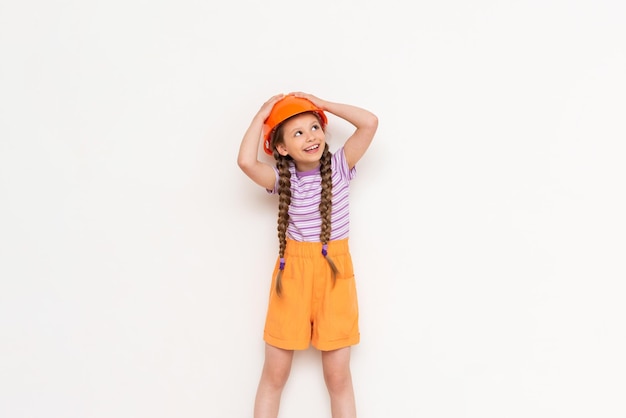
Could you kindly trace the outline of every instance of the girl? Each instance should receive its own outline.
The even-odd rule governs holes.
[[[359,343],[358,309],[352,261],[348,246],[349,224],[349,182],[356,174],[355,165],[367,150],[377,129],[378,118],[369,111],[350,105],[326,101],[309,94],[298,92],[285,95],[276,95],[263,104],[244,135],[238,155],[238,165],[248,177],[270,193],[279,195],[278,233],[279,253],[274,271],[264,332],[265,362],[257,391],[254,409],[254,418],[277,418],[281,394],[290,373],[294,350],[307,349],[310,344],[321,351],[324,377],[329,394],[333,418],[356,418],[355,402],[350,370],[350,346]],[[326,139],[325,131],[327,120],[326,111],[351,123],[356,129],[341,148],[331,155]],[[275,167],[258,160],[259,137],[263,140],[263,149],[277,161]]]

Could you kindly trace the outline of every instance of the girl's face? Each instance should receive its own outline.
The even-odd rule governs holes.
[[[325,148],[325,134],[317,117],[311,113],[306,113],[292,117],[283,124],[283,141],[276,145],[278,152],[284,156],[289,155],[295,162],[298,171],[306,171],[314,169],[319,165],[319,161]]]

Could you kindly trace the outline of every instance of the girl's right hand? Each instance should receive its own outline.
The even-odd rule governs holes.
[[[258,117],[262,119],[262,121],[265,121],[269,116],[275,104],[285,96],[283,93],[273,96],[264,103],[259,110],[257,114]]]

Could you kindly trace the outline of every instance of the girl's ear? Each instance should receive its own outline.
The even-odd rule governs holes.
[[[284,145],[284,144],[281,143],[276,145],[276,148],[280,155],[285,156],[289,155],[288,154],[288,153]]]

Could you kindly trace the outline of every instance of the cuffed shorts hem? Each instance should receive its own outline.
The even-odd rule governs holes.
[[[287,341],[283,340],[273,337],[266,332],[264,335],[264,341],[268,344],[275,347],[287,350],[307,350],[310,344],[310,341],[306,340],[307,341]]]
[[[304,350],[308,349],[310,345],[321,351],[330,351],[355,345],[360,342],[360,335],[355,336],[343,339],[325,342],[315,342],[311,343],[309,340],[303,341],[285,341],[274,337],[264,332],[264,341],[268,344],[272,346],[286,350]]]
[[[344,339],[337,340],[326,342],[321,342],[313,343],[314,347],[321,351],[330,351],[351,346],[358,344],[360,341],[360,335],[358,335],[353,337]]]

